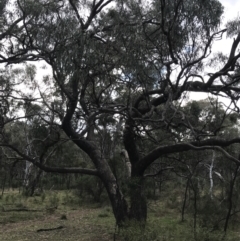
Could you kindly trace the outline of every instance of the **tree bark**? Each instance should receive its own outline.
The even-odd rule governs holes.
[[[139,164],[140,156],[135,134],[134,129],[135,124],[133,120],[129,119],[128,119],[125,124],[124,134],[123,137],[124,145],[128,155],[130,163],[131,163],[131,177],[129,181],[130,189],[130,209],[129,216],[130,220],[134,220],[139,222],[144,225],[146,221],[147,217],[147,204],[144,192],[144,174],[145,168],[143,171],[140,167],[139,169]]]
[[[128,219],[128,212],[127,203],[118,185],[117,180],[112,171],[107,161],[104,157],[96,144],[94,139],[94,135],[90,135],[89,133],[94,131],[91,128],[86,139],[79,136],[73,129],[71,124],[71,120],[77,105],[77,98],[69,102],[69,108],[62,122],[62,127],[64,131],[71,140],[82,150],[87,154],[93,163],[97,171],[96,175],[101,179],[105,187],[109,197],[117,225],[120,225]],[[82,93],[82,99],[84,96]],[[76,91],[76,89],[73,90]],[[77,93],[74,94],[77,95]]]
[[[213,155],[211,160],[211,164],[209,168],[209,172],[210,186],[209,190],[210,198],[213,199],[213,184],[214,186],[213,181],[213,171],[215,156],[215,152],[213,149]]]
[[[184,197],[181,213],[181,220],[183,223],[184,219],[185,210],[187,198],[187,191],[188,193],[190,179],[188,178],[186,185],[184,196]]]
[[[142,224],[145,224],[147,217],[147,203],[146,198],[144,192],[144,181],[143,177],[139,176],[136,176],[131,178],[130,189],[130,202],[131,206],[130,207],[130,211],[129,218],[132,220],[138,221]]]
[[[37,185],[39,184],[41,176],[43,172],[41,169],[39,170],[38,171],[38,172],[36,176],[30,185],[29,189],[30,188],[29,192],[30,190],[30,196],[33,196],[36,190]]]
[[[238,172],[239,168],[239,165],[237,165],[235,170],[233,174],[232,180],[230,182],[230,187],[228,197],[228,210],[225,221],[224,227],[224,231],[226,234],[228,226],[228,225],[231,215],[233,203],[232,196],[233,198],[234,187]]]
[[[128,206],[126,201],[117,184],[118,183],[113,183],[109,184],[108,182],[107,187],[105,184],[106,189],[108,193],[109,198],[111,202],[111,204],[115,219],[116,219],[116,223],[118,226],[122,226],[129,218],[128,210]]]
[[[198,190],[196,182],[195,183],[193,179],[190,179],[190,182],[192,187],[193,195],[193,199],[194,203],[193,205],[194,209],[193,214],[193,224],[194,232],[194,236],[196,235],[197,219],[197,211],[198,213],[197,206]]]

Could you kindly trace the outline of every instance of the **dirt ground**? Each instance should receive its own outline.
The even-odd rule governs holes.
[[[93,241],[102,241],[113,240],[114,230],[115,226],[113,217],[109,214],[101,215],[102,211],[99,209],[90,209],[82,208],[84,209],[67,211],[64,215],[67,219],[63,219],[62,215],[59,213],[51,214],[47,214],[42,217],[38,217],[34,219],[25,221],[20,221],[13,223],[0,224],[0,240],[5,241],[23,241],[27,240],[32,241],[45,240],[54,241],[79,240],[86,241],[84,240]],[[19,213],[16,215],[20,215]]]

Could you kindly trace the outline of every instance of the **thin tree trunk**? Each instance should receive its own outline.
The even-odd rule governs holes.
[[[184,217],[186,204],[187,194],[190,180],[188,178],[187,182],[184,195],[184,199],[182,209],[181,215],[182,219],[180,220],[184,221]]]
[[[44,172],[41,170],[39,170],[37,174],[37,175],[33,181],[30,185],[31,185],[30,188],[30,196],[33,196],[34,193],[41,177],[41,174]]]
[[[213,155],[211,160],[211,164],[209,168],[209,172],[210,186],[209,190],[210,198],[213,199],[213,171],[215,156],[215,152],[213,149]]]
[[[131,165],[127,151],[123,149],[120,154],[122,155],[123,162],[124,164],[124,169],[126,170],[124,170],[126,174],[126,177],[127,179],[130,178],[131,174]]]
[[[230,188],[228,198],[228,203],[229,203],[227,216],[226,217],[224,228],[224,232],[226,232],[228,227],[229,220],[231,216],[232,206],[233,204],[232,199],[234,187],[235,181],[238,173],[239,167],[239,165],[238,165],[235,170],[234,173],[232,180],[230,182]]]
[[[31,162],[27,161],[25,162],[24,177],[23,185],[26,190],[27,190],[31,189],[30,184],[31,186],[31,175],[33,171],[33,164]],[[33,153],[33,152],[32,148],[31,143],[28,136],[27,130],[25,129],[26,140],[27,144],[26,153],[28,155],[32,155]],[[34,194],[30,195],[32,196]],[[30,192],[32,193],[32,191]]]
[[[197,192],[196,185],[191,178],[191,184],[194,195],[194,211],[193,215],[194,225],[193,223],[194,231],[194,235],[196,235],[196,231],[197,217]]]
[[[5,172],[4,177],[2,183],[2,192],[1,196],[3,196],[5,188],[6,180],[6,174]]]
[[[33,165],[33,164],[27,161],[25,162],[24,177],[23,186],[27,189],[29,185],[30,181],[30,176],[32,171]]]

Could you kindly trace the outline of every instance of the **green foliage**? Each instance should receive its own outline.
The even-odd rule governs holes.
[[[170,219],[167,220],[161,219],[161,223],[157,220],[144,228],[140,226],[136,223],[132,223],[128,224],[128,227],[124,228],[119,231],[119,236],[122,237],[122,240],[127,241],[167,241],[176,239],[180,241],[203,241],[201,240],[210,241],[219,241],[224,237],[224,233],[220,232],[210,232],[210,231],[200,227],[197,228],[195,232],[191,229],[189,223],[180,223]],[[224,241],[225,240],[234,240],[229,237],[225,237]]]
[[[208,100],[194,101],[188,103],[183,109],[185,113],[185,120],[190,123],[194,131],[195,139],[198,135],[200,136],[204,134],[208,134],[213,133],[214,135],[218,134],[223,135],[230,127],[230,129],[237,123],[238,117],[236,113],[225,110],[222,103],[217,101],[216,99],[211,99],[210,104]],[[185,134],[189,132],[188,127]],[[183,128],[182,130],[186,131]]]
[[[147,241],[153,240],[151,241],[157,241],[159,236],[159,232],[154,228],[156,227],[149,227],[144,228],[136,222],[132,221],[128,223],[126,223],[126,227],[124,227],[121,229],[120,230],[120,236],[124,238],[122,239],[125,241]]]
[[[192,103],[191,101],[190,108],[190,115],[191,115],[196,119],[194,120],[198,120],[200,114],[203,109],[204,108],[200,107],[199,102],[195,101],[193,101]]]
[[[49,203],[50,207],[56,207],[57,208],[59,204],[59,198],[57,194],[55,193],[54,193],[50,195],[49,199]]]
[[[201,240],[212,241],[226,240],[230,240],[232,239],[224,238],[225,236],[226,235],[222,232],[211,232],[207,229],[203,228],[199,227],[201,228],[197,228],[194,235],[195,237],[191,239],[195,241],[203,241]]]
[[[101,201],[101,197],[104,191],[104,187],[102,182],[101,181],[98,177],[86,176],[82,176],[80,180],[79,180],[77,184],[76,195],[82,198],[86,197],[85,196],[89,197],[90,196],[94,202],[99,202]]]
[[[232,37],[238,34],[239,32],[239,25],[240,21],[239,16],[237,18],[232,20],[228,21],[226,25],[227,31],[227,35],[228,37]]]
[[[223,220],[224,220],[224,216],[226,215],[226,210],[223,204],[221,206],[221,203],[216,199],[211,199],[209,195],[206,196],[201,198],[201,201],[199,201],[198,208],[198,218],[199,226],[206,230],[206,231],[213,230],[217,230],[221,229],[220,226],[221,225],[220,221]]]
[[[166,208],[173,209],[175,209],[179,208],[180,204],[178,200],[180,198],[174,193],[171,195],[170,195],[166,203]]]
[[[26,208],[26,207],[23,202],[19,202],[14,205],[18,208]]]
[[[44,201],[46,197],[46,196],[45,192],[42,192],[41,197],[41,201],[44,202]]]
[[[67,220],[67,215],[66,214],[62,214],[60,218],[62,220]]]
[[[97,216],[101,218],[109,217],[109,214],[107,213],[101,213]]]
[[[79,204],[79,199],[78,201],[77,197],[73,196],[71,193],[67,192],[65,192],[65,193],[62,197],[62,204],[65,205],[70,205],[68,206]]]
[[[14,194],[8,194],[4,196],[4,200],[7,204],[8,203],[14,204],[19,197],[20,196],[18,196]]]

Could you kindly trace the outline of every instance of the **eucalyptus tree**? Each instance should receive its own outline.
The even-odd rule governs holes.
[[[42,154],[28,155],[9,141],[3,138],[1,145],[11,151],[16,158],[29,161],[46,172],[79,173],[98,176],[105,186],[118,224],[132,218],[145,222],[147,215],[147,207],[144,192],[144,178],[148,167],[162,156],[193,150],[217,149],[239,165],[239,160],[225,151],[224,147],[240,142],[240,138],[220,139],[218,130],[208,129],[192,125],[188,115],[180,108],[189,92],[197,92],[207,93],[217,96],[223,96],[231,101],[231,110],[238,112],[237,102],[239,97],[239,76],[237,72],[240,54],[238,48],[240,36],[232,24],[229,33],[235,35],[229,56],[221,54],[211,57],[212,44],[226,33],[227,29],[219,29],[223,8],[217,0],[198,0],[194,1],[172,0],[153,0],[148,3],[134,0],[94,0],[90,1],[64,0],[55,1],[43,0],[16,0],[11,2],[12,6],[6,5],[1,14],[4,23],[1,27],[1,47],[0,62],[11,66],[32,61],[43,61],[51,70],[51,75],[46,73],[42,80],[35,77],[28,81],[28,86],[36,90],[30,95],[26,94],[29,102],[40,101],[41,111],[37,113],[48,126],[49,130],[61,128],[72,142],[89,157],[89,168],[74,167],[66,160],[66,166],[48,166],[49,151],[54,152],[54,147],[60,139],[55,138]],[[131,188],[130,204],[128,204],[115,175],[108,160],[121,160],[116,156],[124,153],[124,158],[131,163],[131,175],[128,181]],[[24,95],[17,90],[18,97],[8,96],[8,102],[17,103]],[[203,74],[205,68],[211,64],[216,66],[214,72],[207,75]],[[182,127],[190,133],[186,136],[177,134]],[[13,121],[6,112],[4,118]]]
[[[185,179],[186,183],[183,195],[182,214],[182,222],[184,219],[185,212],[193,208],[194,230],[198,222],[206,228],[212,229],[217,227],[220,228],[226,218],[226,223],[228,223],[231,211],[233,216],[235,212],[230,210],[234,205],[235,211],[237,208],[236,201],[238,196],[234,191],[234,186],[237,182],[239,174],[238,171],[238,163],[229,163],[229,159],[222,154],[214,150],[206,150],[196,153],[192,151],[182,153],[174,158],[176,164],[172,164],[180,184]],[[239,136],[237,117],[237,113],[229,113],[218,100],[214,99],[206,100],[188,102],[182,109],[183,113],[188,116],[188,124],[194,128],[206,131],[217,132],[219,137],[224,138],[235,138]],[[192,138],[195,132],[190,132],[188,128],[180,127],[177,134],[187,139]],[[226,149],[237,158],[239,154],[237,145],[232,145]],[[223,227],[225,233],[227,229]],[[178,189],[181,189],[182,184]]]

